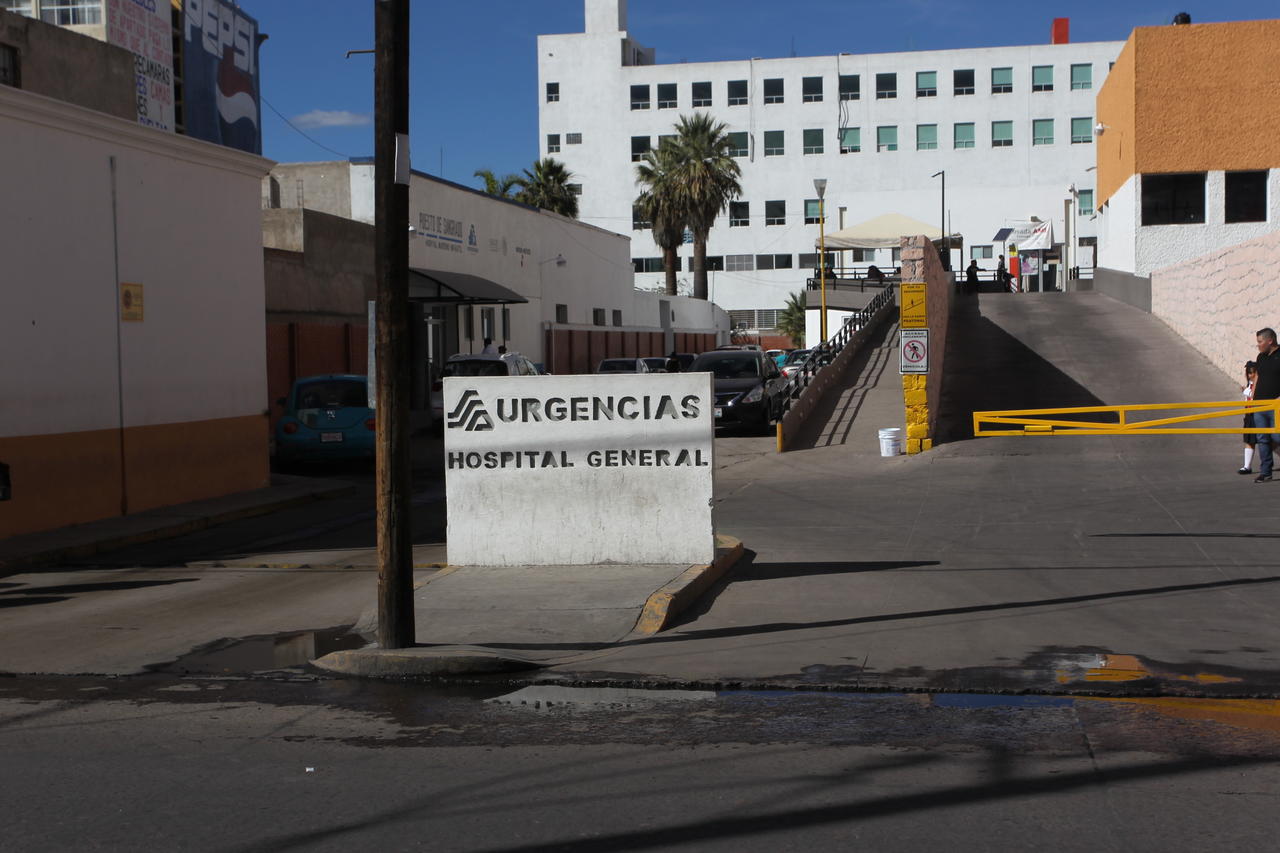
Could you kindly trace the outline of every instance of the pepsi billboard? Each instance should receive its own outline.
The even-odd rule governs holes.
[[[258,23],[241,9],[224,0],[184,0],[183,117],[186,135],[260,155],[262,146],[258,50],[259,44]]]

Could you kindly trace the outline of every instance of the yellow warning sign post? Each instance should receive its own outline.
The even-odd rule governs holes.
[[[905,282],[901,284],[901,313],[900,324],[902,329],[920,329],[927,328],[927,287],[925,283]]]

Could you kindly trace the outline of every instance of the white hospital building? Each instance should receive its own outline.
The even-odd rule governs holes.
[[[1067,224],[1078,248],[1068,254],[1069,265],[1093,266],[1095,96],[1124,42],[1068,43],[1065,22],[1055,22],[1052,43],[1025,46],[665,64],[627,33],[626,0],[585,0],[585,32],[538,36],[540,154],[564,160],[580,188],[580,219],[624,234],[630,227],[637,288],[656,289],[664,286],[660,252],[648,231],[634,227],[631,208],[637,194],[633,161],[672,130],[678,117],[704,110],[728,126],[740,160],[743,194],[717,221],[708,241],[709,299],[732,311],[781,309],[788,294],[802,290],[815,265],[818,215],[814,178],[826,178],[827,233],[891,212],[939,225],[943,170],[950,231],[964,236],[964,248],[953,252],[952,265],[960,269],[974,256],[984,269],[993,269],[1003,249],[996,233],[1035,217],[1053,222],[1055,238],[1061,242]],[[692,244],[680,249],[681,293],[692,287]],[[896,267],[890,249],[842,260]]]

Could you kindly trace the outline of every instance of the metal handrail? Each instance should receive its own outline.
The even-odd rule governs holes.
[[[896,301],[895,288],[886,287],[863,308],[847,317],[841,326],[830,339],[816,347],[802,363],[799,369],[788,377],[783,389],[783,410],[779,418],[790,410],[793,400],[798,399],[809,386],[820,370],[830,364],[850,342],[855,334],[870,324],[882,309]]]

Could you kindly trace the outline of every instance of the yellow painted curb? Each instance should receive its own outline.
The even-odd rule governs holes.
[[[726,573],[741,557],[744,551],[742,542],[733,536],[717,535],[717,555],[711,564],[692,566],[671,582],[649,596],[633,630],[633,634],[648,635],[655,634],[669,626],[674,619]]]

